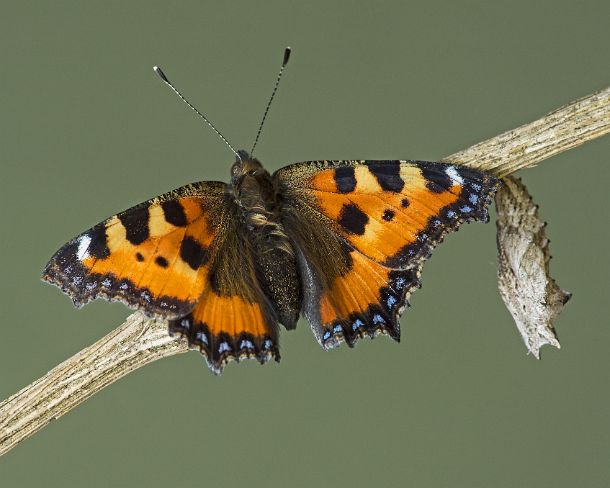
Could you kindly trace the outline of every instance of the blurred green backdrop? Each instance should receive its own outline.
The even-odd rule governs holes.
[[[294,161],[324,158],[412,158],[434,160],[533,119],[565,103],[610,84],[608,60],[610,4],[605,1],[508,1],[251,2],[247,1],[4,2],[1,16],[0,164],[1,170],[0,397],[5,398],[120,324],[129,312],[121,305],[97,302],[78,312],[57,289],[38,282],[41,270],[52,253],[71,237],[117,211],[190,181],[227,178],[233,155],[152,73],[155,63],[240,147],[250,147],[286,45],[293,46],[293,56],[256,154],[272,170]],[[608,197],[610,137],[563,154],[521,174],[542,211],[552,243],[552,274],[574,295],[557,324],[562,350],[544,348],[540,363],[529,356],[496,290],[495,225],[468,225],[438,248],[423,274],[424,288],[413,296],[413,308],[404,313],[401,344],[383,338],[325,354],[304,321],[295,332],[282,334],[282,363],[261,367],[254,363],[229,366],[220,379],[211,375],[196,352],[159,361],[116,383],[0,459],[0,485],[9,487],[209,486],[302,486],[601,487],[610,485],[610,431],[608,283]]]

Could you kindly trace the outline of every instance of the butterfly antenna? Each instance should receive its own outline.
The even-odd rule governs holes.
[[[163,71],[157,66],[152,67],[154,70],[164,83],[168,85],[178,96],[183,101],[199,116],[207,123],[210,127],[222,140],[231,150],[237,157],[241,161],[242,159],[238,152],[234,148],[216,127],[212,123],[207,117],[196,108],[177,90],[169,80]]]
[[[250,152],[251,156],[255,148],[259,139],[263,126],[271,105],[277,91],[281,77],[288,62],[290,57],[291,51],[291,47],[286,47],[284,53],[283,61],[279,71],[273,91],[267,105],[256,136],[255,141]]]

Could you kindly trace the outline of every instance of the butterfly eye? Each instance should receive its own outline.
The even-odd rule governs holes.
[[[236,163],[232,165],[231,170],[231,175],[232,177],[236,177],[239,173],[240,165]]]

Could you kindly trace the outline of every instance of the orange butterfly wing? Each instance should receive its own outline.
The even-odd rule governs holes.
[[[398,340],[399,336],[398,318],[411,292],[420,285],[419,276],[424,261],[447,232],[455,229],[464,220],[488,220],[486,208],[499,182],[489,175],[457,166],[416,161],[317,161],[301,163],[281,169],[274,175],[285,198],[284,217],[286,228],[299,250],[301,272],[310,287],[304,297],[303,312],[310,322],[317,338],[324,347],[332,347],[344,339],[352,346],[359,337],[386,333]]]
[[[44,270],[43,279],[58,286],[71,297],[76,306],[81,306],[93,299],[100,297],[113,301],[120,301],[134,308],[139,308],[149,315],[169,318],[184,315],[192,310],[203,293],[216,238],[220,230],[223,211],[224,183],[204,182],[186,186],[143,203],[110,218],[71,240],[52,257]]]
[[[216,374],[220,374],[228,362],[249,358],[256,359],[262,364],[273,358],[278,362],[280,358],[278,343],[278,319],[272,307],[261,288],[257,275],[254,256],[248,241],[246,230],[240,220],[235,214],[224,225],[201,299],[191,313],[182,318],[170,321],[169,327],[172,334],[179,334],[187,338],[190,346],[199,350],[204,356],[210,369]]]
[[[81,306],[98,297],[122,302],[151,316],[169,319],[170,332],[185,335],[191,347],[201,350],[213,372],[219,374],[228,361],[252,357],[264,362],[273,357],[279,360],[277,341],[277,322],[256,280],[253,258],[245,241],[246,235],[226,198],[226,184],[218,182],[201,182],[186,186],[143,203],[110,218],[71,240],[54,255],[45,268],[43,279],[58,286],[71,297],[76,306]]]

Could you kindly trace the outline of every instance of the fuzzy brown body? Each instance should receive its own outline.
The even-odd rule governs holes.
[[[278,190],[270,175],[258,160],[249,158],[244,154],[244,160],[236,162],[232,168],[231,184],[227,186],[228,197],[235,207],[234,211],[248,241],[243,244],[251,247],[257,278],[263,291],[278,319],[287,329],[295,329],[301,307],[301,287],[294,250],[281,221],[281,204]]]

